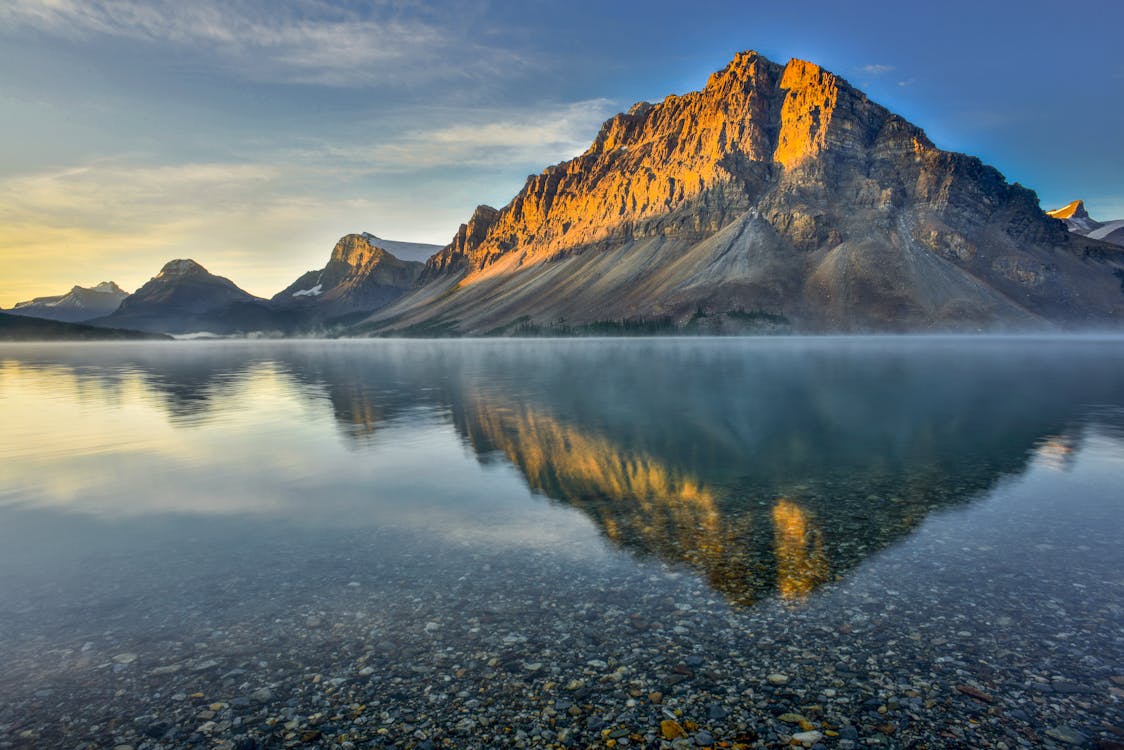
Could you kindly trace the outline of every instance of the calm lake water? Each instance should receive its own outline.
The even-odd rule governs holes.
[[[0,346],[0,747],[607,747],[739,746],[1044,747],[1119,742],[1124,726],[1124,339],[827,339],[247,342]]]

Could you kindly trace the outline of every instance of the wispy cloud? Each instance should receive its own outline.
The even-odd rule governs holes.
[[[422,12],[407,12],[412,4],[385,0],[372,2],[359,9],[334,6],[312,0],[284,5],[257,1],[179,0],[6,0],[0,7],[0,24],[12,30],[28,28],[59,37],[77,39],[95,36],[108,36],[142,42],[169,44],[195,51],[249,79],[346,87],[373,85],[415,85],[419,82],[484,77],[522,68],[528,62],[504,48],[480,46],[455,33],[456,25],[435,23]]]
[[[875,76],[886,74],[895,70],[895,66],[883,64],[868,64],[860,67],[860,72],[870,75]]]
[[[476,203],[494,197],[480,194],[478,182],[464,176],[466,170],[490,173],[492,182],[509,183],[509,197],[520,187],[522,175],[584,151],[613,105],[606,100],[595,100],[501,110],[447,109],[408,116],[414,121],[431,123],[430,127],[307,143],[297,148],[272,142],[247,150],[245,161],[157,164],[152,155],[124,154],[59,168],[0,177],[0,305],[108,278],[134,289],[171,257],[191,257],[258,294],[271,294],[311,267],[321,264],[335,239],[349,231],[369,230],[395,239],[446,242]]]
[[[434,127],[402,131],[387,139],[366,145],[353,145],[345,147],[324,146],[324,152],[313,152],[310,157],[321,161],[324,156],[370,173],[387,173],[414,172],[425,169],[444,169],[474,167],[530,167],[537,170],[550,164],[576,156],[587,148],[596,134],[598,126],[613,110],[613,103],[605,98],[542,107],[535,107],[498,111],[462,111],[452,116],[447,112]]]

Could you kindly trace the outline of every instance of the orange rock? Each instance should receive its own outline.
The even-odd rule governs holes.
[[[686,733],[682,726],[677,722],[673,720],[668,719],[661,722],[660,727],[662,737],[667,740],[673,740],[681,737],[685,737]]]

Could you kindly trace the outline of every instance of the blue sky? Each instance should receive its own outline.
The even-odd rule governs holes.
[[[603,119],[637,101],[697,89],[738,50],[755,49],[781,63],[795,56],[818,62],[925,129],[939,146],[974,154],[1037,191],[1047,209],[1083,197],[1095,218],[1124,218],[1124,55],[1121,51],[1124,3],[962,2],[907,4],[896,2],[599,2],[380,0],[361,2],[226,0],[3,0],[0,13],[0,304],[111,278],[132,291],[173,257],[191,257],[256,294],[271,295],[307,269],[322,266],[336,238],[350,231],[369,231],[390,239],[446,243],[477,203],[505,204],[533,171],[583,151]]]

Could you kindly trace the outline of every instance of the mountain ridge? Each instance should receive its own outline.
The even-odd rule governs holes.
[[[1124,315],[1124,250],[1113,243],[1117,226],[1093,221],[1079,200],[1047,214],[1034,193],[972,156],[939,150],[920,128],[875,102],[844,79],[808,61],[793,59],[782,66],[752,51],[739,53],[700,90],[639,103],[604,121],[585,152],[528,177],[522,189],[502,208],[480,205],[445,247],[385,240],[368,232],[347,234],[337,242],[325,267],[307,272],[268,301],[250,294],[190,259],[169,260],[157,275],[94,324],[173,332],[380,335],[531,335],[587,333],[689,333],[979,331],[1118,326]],[[425,264],[398,257],[393,251],[425,258]]]
[[[74,286],[65,295],[44,296],[17,303],[7,312],[18,315],[74,323],[85,322],[113,312],[128,295],[114,281],[105,281],[91,287]]]
[[[642,102],[606,121],[585,153],[532,175],[512,201],[501,209],[479,206],[450,244],[428,261],[418,289],[371,317],[360,330],[369,333],[406,333],[429,330],[474,334],[553,330],[608,321],[664,321],[678,331],[701,316],[715,333],[742,330],[734,318],[758,312],[803,331],[974,330],[1100,325],[1124,318],[1124,300],[1114,275],[1124,261],[1115,247],[1073,237],[1040,209],[1036,195],[975,158],[937,149],[922,130],[874,102],[843,79],[808,61],[794,60],[783,66],[747,51],[710,77],[704,89],[650,104]]]

